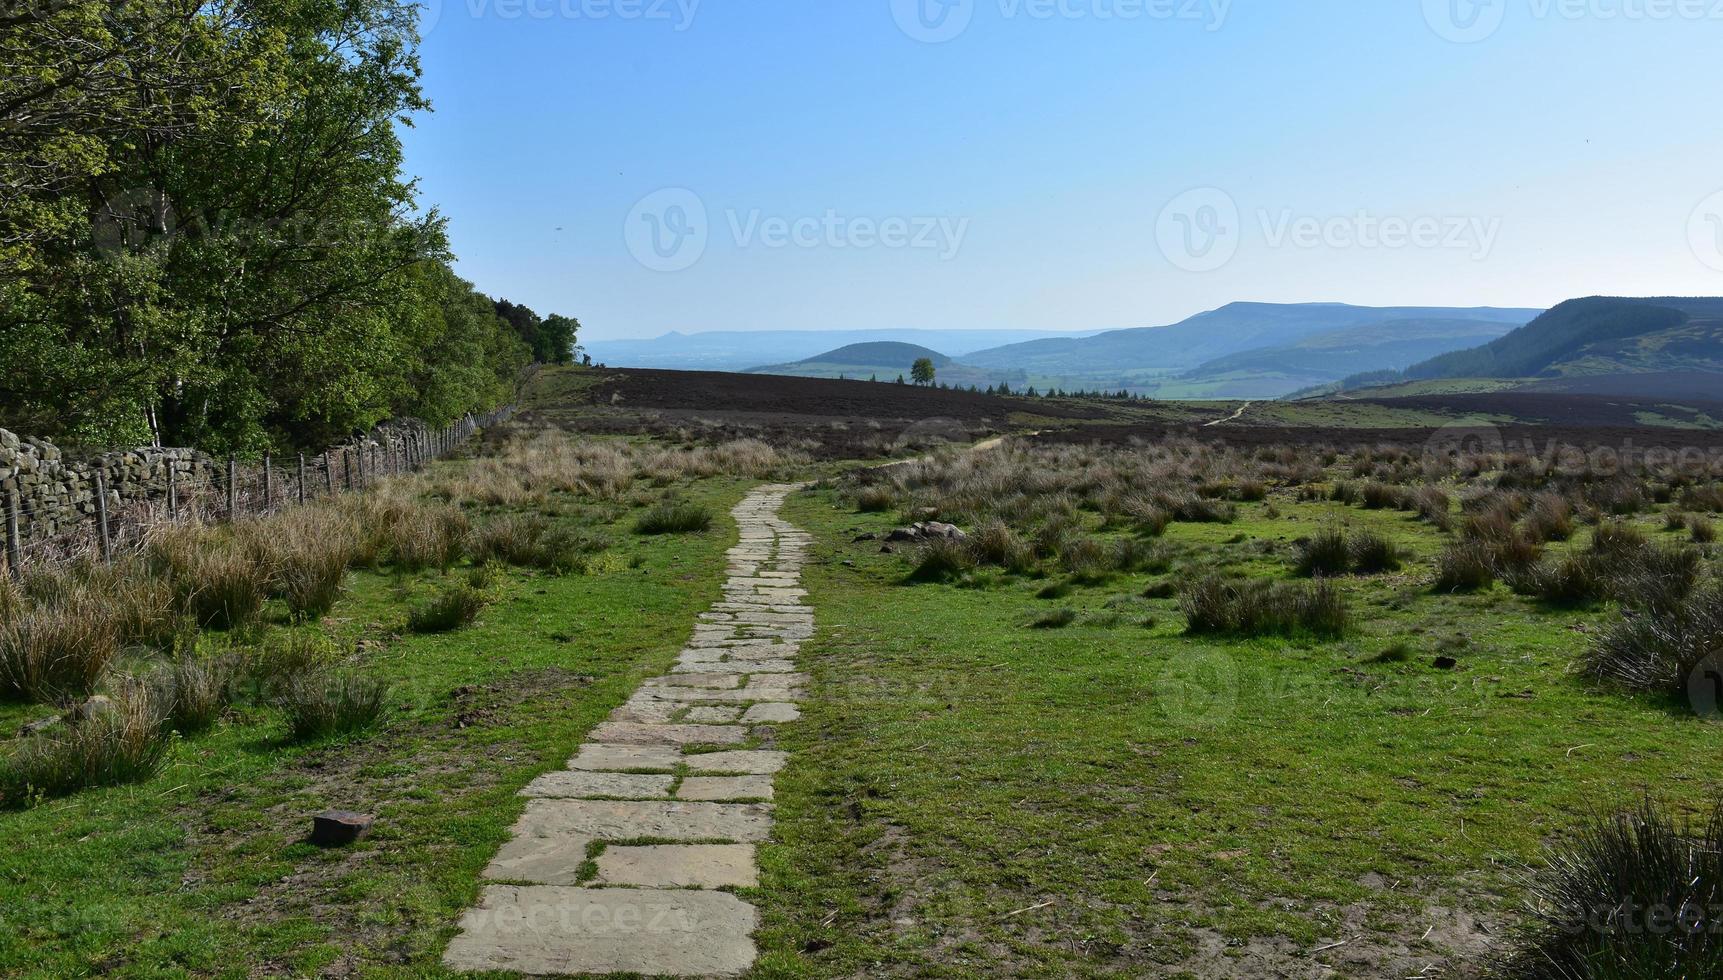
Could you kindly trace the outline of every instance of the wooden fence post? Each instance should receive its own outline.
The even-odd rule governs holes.
[[[19,523],[19,494],[15,489],[6,494],[6,552],[10,574],[16,580],[22,578],[22,562]]]
[[[96,473],[96,505],[101,558],[106,563],[112,563],[112,546],[109,534],[109,520],[107,500],[107,487],[104,469],[97,468]]]
[[[326,491],[328,495],[333,496],[334,492],[333,463],[333,459],[330,451],[325,450],[323,454],[323,458],[325,473],[325,479]]]
[[[227,474],[227,502],[228,520],[237,520],[238,491],[237,484],[237,464],[236,457],[230,454],[228,461]]]
[[[261,511],[265,513],[269,511],[273,502],[272,455],[266,451],[263,458],[263,478],[262,482],[264,499]]]
[[[356,487],[362,491],[366,484],[366,448],[362,445],[357,448],[355,455]]]
[[[177,486],[177,463],[170,459],[167,465],[167,493],[170,522],[177,522],[179,512]]]
[[[304,453],[299,453],[297,461],[298,477],[298,502],[303,505],[307,499],[307,475],[305,457]]]
[[[344,489],[350,492],[354,489],[353,470],[351,455],[349,447],[343,447],[342,452],[344,483]]]

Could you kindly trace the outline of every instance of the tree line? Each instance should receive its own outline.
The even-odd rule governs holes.
[[[415,3],[398,0],[0,0],[0,247],[0,426],[95,446],[146,442],[239,452],[325,445],[390,417],[415,416],[436,424],[508,401],[520,369],[532,362],[567,362],[575,356],[578,322],[483,296],[453,272],[444,218],[419,202],[415,183],[404,175],[398,128],[430,108],[421,91]]]

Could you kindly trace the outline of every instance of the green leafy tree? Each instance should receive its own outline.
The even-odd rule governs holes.
[[[911,373],[912,378],[915,384],[925,386],[932,385],[936,377],[936,368],[932,358],[922,357],[913,362]]]

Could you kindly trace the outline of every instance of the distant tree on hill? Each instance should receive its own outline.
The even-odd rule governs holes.
[[[905,384],[905,380],[904,375],[898,375],[895,383],[899,385]]]
[[[912,378],[917,385],[927,386],[933,384],[936,376],[936,368],[932,359],[927,357],[923,357],[916,360],[912,366]]]

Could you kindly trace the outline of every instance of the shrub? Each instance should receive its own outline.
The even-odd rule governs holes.
[[[1493,557],[1493,550],[1485,541],[1460,541],[1447,547],[1437,558],[1435,589],[1441,592],[1473,592],[1489,588],[1496,580],[1497,575]]]
[[[1633,690],[1664,693],[1684,698],[1689,678],[1703,661],[1723,650],[1723,591],[1713,588],[1692,595],[1669,608],[1650,614],[1629,615],[1607,631],[1579,660],[1582,671],[1597,680],[1616,683]]]
[[[201,628],[237,629],[257,620],[270,591],[269,569],[253,552],[237,544],[230,534],[194,527],[168,528],[151,542],[149,553],[152,567],[171,580],[177,609],[193,618]]]
[[[1447,493],[1434,486],[1425,486],[1413,492],[1410,496],[1409,503],[1422,519],[1429,522],[1443,530],[1448,530],[1452,524],[1452,501]]]
[[[1630,557],[1647,549],[1649,545],[1648,540],[1642,532],[1629,525],[1617,523],[1606,523],[1600,525],[1595,529],[1591,546],[1592,552],[1599,555],[1621,558]]]
[[[1063,608],[1037,616],[1030,623],[1028,628],[1047,630],[1064,628],[1075,622],[1078,615],[1075,610],[1068,608]]]
[[[978,562],[999,567],[1015,573],[1027,572],[1034,567],[1033,550],[1003,522],[995,519],[980,526],[968,539],[969,548]]]
[[[857,499],[857,510],[863,513],[882,513],[891,511],[898,506],[898,498],[893,489],[887,486],[873,486],[864,488],[859,493]]]
[[[604,551],[611,543],[602,537],[588,534],[568,524],[553,522],[539,515],[511,515],[493,520],[479,527],[471,539],[473,560],[480,563],[498,561],[520,567],[538,568],[559,573],[578,571],[586,566],[589,556]]]
[[[26,806],[38,799],[65,796],[87,787],[119,785],[147,780],[160,770],[171,744],[145,691],[138,689],[114,700],[110,707],[78,722],[57,727],[52,733],[24,739],[0,764],[0,803],[10,807]]]
[[[435,598],[410,610],[407,625],[411,632],[421,634],[449,632],[471,624],[489,602],[484,594],[465,583],[458,583],[444,588]]]
[[[1550,852],[1545,867],[1531,880],[1533,924],[1512,946],[1501,973],[1512,980],[1594,980],[1723,976],[1723,923],[1717,918],[1723,905],[1723,808],[1714,809],[1705,825],[1679,824],[1648,799],[1632,812],[1591,819]],[[1668,917],[1662,924],[1647,916]]]
[[[1703,544],[1714,543],[1718,537],[1716,527],[1712,522],[1704,518],[1695,516],[1688,521],[1687,528],[1691,539],[1694,543]]]
[[[1703,556],[1697,549],[1685,546],[1648,548],[1612,564],[1611,594],[1628,607],[1658,614],[1677,608],[1691,596],[1697,586],[1704,569]]]
[[[295,679],[280,693],[279,704],[286,716],[289,738],[294,741],[306,741],[368,730],[382,723],[386,712],[388,688],[384,682],[352,673],[340,672]]]
[[[1539,542],[1565,541],[1571,538],[1574,530],[1573,509],[1571,503],[1559,494],[1538,494],[1526,519],[1526,531],[1531,539]]]
[[[711,512],[706,508],[695,504],[676,501],[663,501],[653,507],[639,518],[634,527],[635,533],[645,535],[658,535],[703,532],[709,529],[713,520]]]
[[[254,692],[261,698],[274,698],[298,679],[326,674],[341,657],[329,639],[318,634],[303,632],[287,632],[273,635],[245,659],[242,666]]]
[[[0,692],[39,701],[70,701],[93,693],[119,651],[119,631],[113,613],[85,594],[75,593],[56,604],[35,604],[0,625]]]
[[[232,702],[238,677],[238,664],[233,658],[223,657],[204,659],[185,657],[151,675],[149,681],[152,701],[157,705],[164,726],[184,734],[202,732],[213,726]]]
[[[1187,630],[1194,635],[1210,634],[1240,636],[1289,635],[1305,632],[1324,638],[1338,637],[1345,632],[1350,619],[1343,596],[1334,583],[1323,581],[1302,585],[1250,580],[1233,580],[1211,577],[1200,581],[1181,596],[1180,605],[1187,618]]]
[[[1360,496],[1365,509],[1397,509],[1401,507],[1404,496],[1402,488],[1379,482],[1371,482],[1364,487]]]
[[[1318,577],[1344,575],[1351,569],[1351,553],[1347,536],[1341,528],[1329,528],[1319,531],[1314,537],[1295,542],[1295,571],[1302,577]]]
[[[1349,552],[1352,569],[1359,574],[1378,574],[1398,570],[1402,566],[1404,558],[1401,549],[1384,536],[1374,532],[1366,531],[1354,535],[1349,545]]]
[[[1549,604],[1564,606],[1581,606],[1597,603],[1607,597],[1610,591],[1604,559],[1596,554],[1580,553],[1528,568],[1512,570],[1506,577],[1508,584],[1516,593],[1535,597]]]

